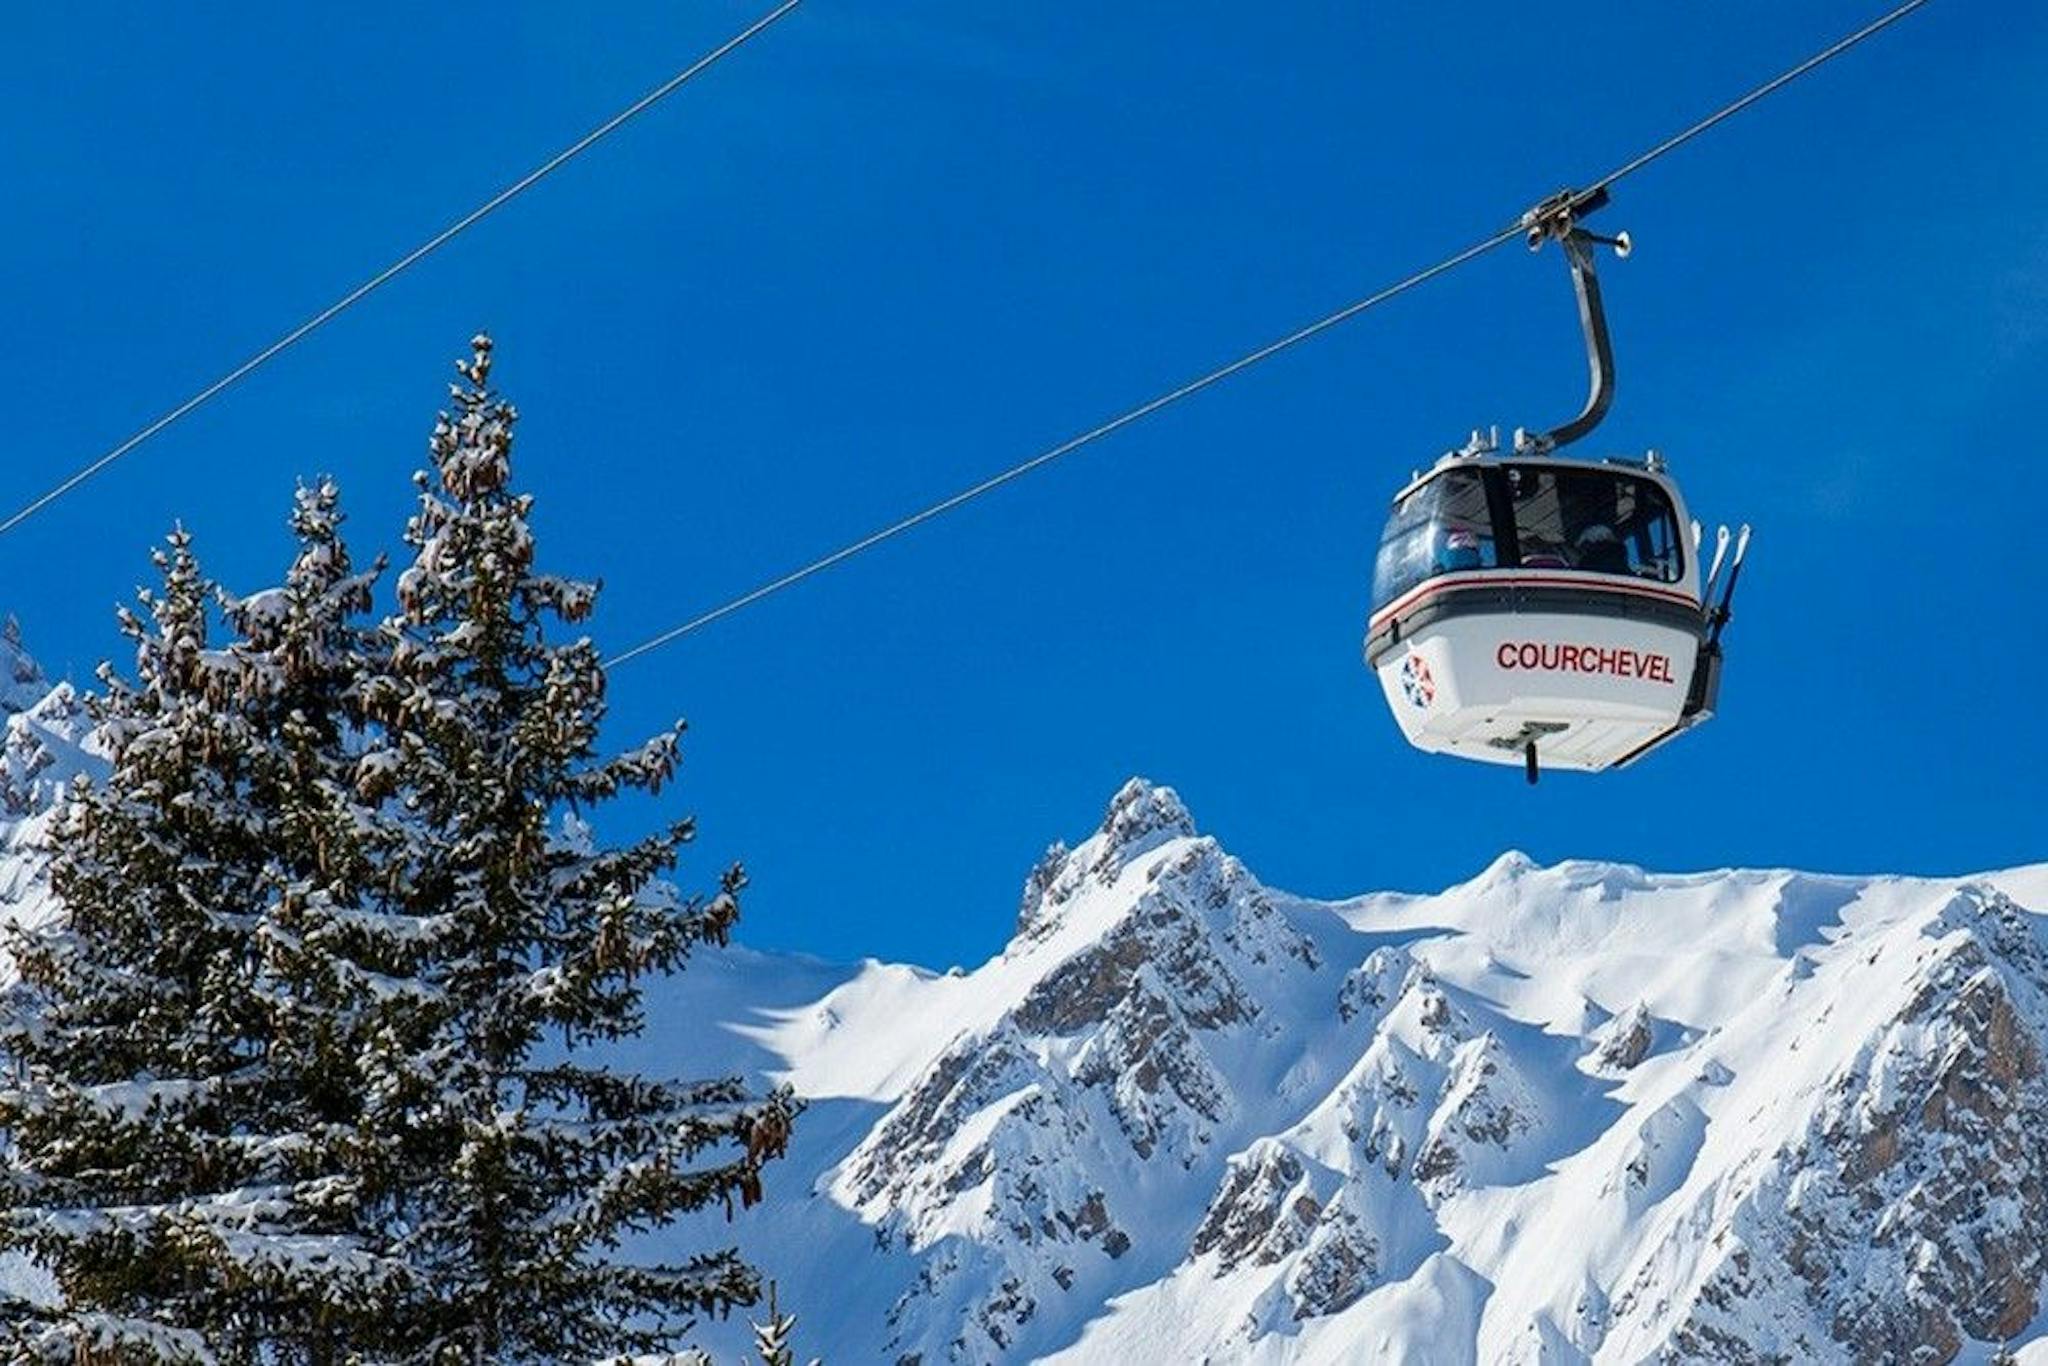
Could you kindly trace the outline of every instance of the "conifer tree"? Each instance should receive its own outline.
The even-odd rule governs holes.
[[[376,1258],[354,1234],[361,1183],[348,1175],[358,1105],[345,1081],[355,1045],[319,1013],[335,1009],[337,964],[322,961],[295,904],[347,886],[324,872],[332,850],[321,829],[353,830],[349,704],[358,674],[370,578],[350,571],[331,484],[301,490],[293,520],[300,548],[283,587],[243,600],[224,598],[203,576],[182,531],[157,558],[164,587],[120,620],[137,653],[133,684],[102,669],[103,695],[91,703],[112,761],[105,785],[78,784],[54,827],[51,881],[66,910],[54,931],[12,933],[20,980],[1,1042],[16,1066],[16,1084],[0,1091],[0,1117],[11,1139],[8,1238],[54,1274],[63,1305],[13,1317],[15,1355],[66,1360],[332,1361],[347,1336],[346,1313],[368,1287],[402,1282],[404,1266]],[[209,648],[215,599],[238,637]]]
[[[53,828],[52,886],[66,908],[60,927],[10,934],[20,980],[2,1040],[16,1077],[0,1094],[0,1120],[12,1141],[8,1238],[53,1273],[66,1302],[32,1338],[43,1350],[115,1359],[252,1358],[257,1325],[246,1304],[219,1295],[224,1282],[262,1276],[279,1234],[267,1195],[281,1180],[264,1014],[249,950],[270,874],[269,831],[249,799],[248,717],[237,709],[238,670],[228,653],[209,647],[213,591],[181,530],[156,557],[163,586],[120,620],[137,653],[133,684],[102,669],[104,695],[92,704],[113,763],[105,786],[78,785]]]
[[[768,1288],[767,1320],[752,1322],[755,1340],[755,1350],[760,1360],[760,1366],[799,1366],[793,1344],[796,1326],[796,1317],[780,1310],[776,1285],[771,1282]],[[809,1366],[821,1366],[820,1360],[813,1358]]]
[[[405,958],[406,929],[377,914],[377,821],[354,793],[364,725],[361,682],[376,671],[380,636],[364,624],[380,564],[359,574],[350,563],[335,486],[324,480],[299,490],[291,520],[299,549],[281,587],[251,597],[224,600],[225,614],[242,637],[232,649],[238,701],[252,720],[247,762],[251,805],[262,814],[271,855],[251,952],[265,1014],[267,1060],[292,1183],[271,1193],[281,1219],[299,1231],[288,1279],[261,1300],[267,1358],[322,1366],[359,1357],[354,1347],[380,1333],[384,1302],[413,1293],[411,1268],[389,1252],[383,1186],[365,1163],[362,1053],[388,1034],[388,1017],[409,1008],[407,994],[385,971]],[[244,1298],[255,1298],[258,1286],[244,1282]]]
[[[596,587],[536,571],[529,498],[510,485],[514,412],[490,387],[491,342],[479,336],[431,442],[433,461],[405,537],[414,559],[398,580],[399,611],[387,621],[381,673],[363,687],[372,729],[358,768],[360,793],[381,809],[385,916],[408,928],[410,1007],[365,1057],[366,1132],[385,1137],[366,1162],[389,1192],[392,1250],[418,1273],[423,1293],[388,1313],[391,1352],[416,1361],[516,1363],[590,1360],[671,1347],[692,1314],[754,1302],[759,1282],[733,1249],[656,1266],[621,1259],[620,1240],[699,1208],[758,1200],[760,1166],[781,1151],[795,1104],[785,1093],[752,1096],[736,1080],[654,1081],[606,1066],[601,1046],[640,1031],[644,982],[680,968],[693,946],[726,940],[744,878],[734,867],[713,895],[683,897],[661,879],[693,832],[687,820],[621,845],[601,842],[589,822],[596,808],[625,790],[656,791],[676,768],[680,727],[616,758],[597,756],[606,676],[587,637],[556,638],[591,613]]]
[[[158,558],[164,586],[120,619],[137,652],[132,684],[105,670],[93,708],[112,766],[103,785],[77,784],[55,826],[51,881],[66,910],[55,929],[11,932],[19,973],[0,1032],[13,1072],[0,1097],[9,1149],[0,1232],[54,1275],[61,1303],[0,1305],[0,1336],[13,1360],[332,1363],[579,1360],[671,1346],[688,1314],[755,1301],[755,1275],[730,1248],[662,1266],[619,1260],[621,1240],[695,1209],[757,1200],[761,1165],[780,1152],[797,1103],[785,1093],[755,1096],[735,1081],[653,1081],[604,1066],[601,1048],[641,1028],[641,984],[730,931],[744,877],[734,868],[711,897],[684,897],[660,880],[691,833],[688,821],[616,847],[598,841],[586,817],[620,791],[658,788],[675,768],[679,729],[615,759],[597,757],[604,673],[589,641],[552,642],[551,632],[588,615],[594,588],[534,573],[527,498],[508,491],[512,412],[488,389],[489,343],[480,337],[423,483],[399,612],[373,633],[362,628],[374,576],[351,568],[332,485],[302,489],[292,519],[300,547],[282,588],[232,599],[205,580],[182,532]],[[231,638],[213,645],[215,604]]]

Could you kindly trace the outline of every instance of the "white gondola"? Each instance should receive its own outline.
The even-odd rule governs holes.
[[[1703,588],[1697,536],[1677,486],[1655,453],[1636,460],[1563,459],[1553,452],[1596,426],[1611,400],[1613,367],[1591,252],[1596,243],[1627,251],[1627,237],[1599,238],[1577,226],[1575,218],[1605,202],[1604,191],[1556,196],[1527,216],[1532,247],[1554,237],[1564,246],[1578,293],[1592,373],[1592,391],[1578,418],[1546,434],[1517,433],[1512,454],[1480,435],[1413,480],[1396,496],[1377,559],[1365,656],[1407,741],[1423,750],[1494,763],[1523,765],[1533,783],[1540,765],[1594,772],[1624,765],[1713,715],[1719,687],[1722,632],[1749,535],[1744,527],[1715,602],[1713,588]]]

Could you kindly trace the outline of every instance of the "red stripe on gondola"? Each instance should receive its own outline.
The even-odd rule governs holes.
[[[1432,594],[1456,589],[1511,586],[1558,586],[1593,592],[1617,593],[1652,598],[1698,609],[1700,605],[1696,599],[1680,591],[1642,584],[1576,576],[1528,575],[1495,571],[1482,571],[1463,575],[1444,576],[1426,581],[1371,616],[1369,625],[1375,629],[1384,621]]]

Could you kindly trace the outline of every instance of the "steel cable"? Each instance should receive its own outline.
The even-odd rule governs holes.
[[[978,498],[1293,347],[1526,233],[1526,225],[1520,216],[1515,223],[1426,268],[1116,416],[1088,430],[859,539],[728,600],[606,659],[607,668],[629,662],[757,603]],[[1900,20],[1930,0],[1911,0],[1752,90],[1586,186],[1573,199],[1609,187]]]
[[[801,0],[788,0],[715,48],[460,219],[183,402],[174,407],[0,522],[0,536],[9,532],[294,345],[557,170],[751,40],[796,8]]]

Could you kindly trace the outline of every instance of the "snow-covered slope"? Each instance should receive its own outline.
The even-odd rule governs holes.
[[[52,684],[24,648],[14,618],[0,619],[0,918],[35,924],[48,916],[52,909],[38,849],[57,795],[80,773],[101,769],[100,750],[81,695],[69,682]]]
[[[2048,921],[2048,867],[1958,881],[1739,871],[1669,877],[1593,862],[1539,868],[1515,853],[1444,894],[1311,902],[1268,889],[1196,827],[1171,790],[1134,780],[1085,843],[1052,849],[1027,881],[1013,942],[979,970],[941,975],[872,961],[852,967],[744,952],[694,965],[640,1047],[662,1065],[771,1073],[813,1098],[790,1158],[738,1231],[802,1316],[803,1345],[835,1362],[1523,1362],[1972,1360],[2007,1342],[2048,1363]]]

